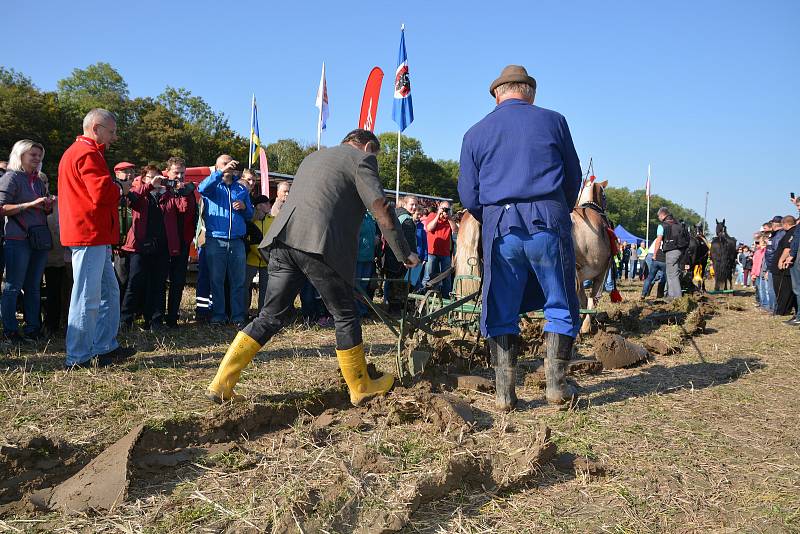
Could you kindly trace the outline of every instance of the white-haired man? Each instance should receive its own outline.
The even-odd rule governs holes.
[[[93,109],[84,117],[82,135],[66,150],[59,164],[58,174],[60,242],[71,249],[74,282],[71,296],[66,339],[66,364],[67,368],[91,366],[95,356],[99,366],[108,365],[118,358],[129,356],[133,350],[120,348],[116,338],[119,327],[120,311],[119,287],[113,267],[111,246],[117,244],[120,239],[118,209],[120,189],[114,182],[104,157],[106,147],[117,140],[117,127],[114,115],[105,109]]]

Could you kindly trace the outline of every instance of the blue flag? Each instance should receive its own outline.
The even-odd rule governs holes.
[[[401,38],[398,59],[398,65],[396,71],[394,86],[394,98],[392,115],[393,119],[398,125],[400,132],[404,131],[414,120],[411,93],[411,88],[404,36],[404,28],[401,28]]]

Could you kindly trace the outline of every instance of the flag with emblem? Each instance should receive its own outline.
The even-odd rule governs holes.
[[[404,26],[401,26],[401,37],[398,58],[398,63],[395,75],[394,88],[394,100],[392,117],[397,124],[400,132],[404,131],[414,120],[411,92],[411,87],[407,57],[404,36]]]

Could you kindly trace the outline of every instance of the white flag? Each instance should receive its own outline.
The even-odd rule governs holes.
[[[329,114],[329,107],[325,73],[325,65],[323,61],[321,78],[316,99],[316,107],[320,109],[318,128],[318,134],[322,131],[326,131],[326,125]]]

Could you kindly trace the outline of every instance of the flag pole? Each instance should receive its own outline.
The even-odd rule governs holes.
[[[646,223],[646,243],[649,248],[649,244],[650,246],[649,239],[649,223],[650,201],[650,190],[652,186],[650,179],[651,179],[651,167],[648,163],[648,178],[647,185],[648,183],[647,200]]]
[[[397,155],[396,178],[396,205],[399,205],[399,197],[400,175],[400,156],[401,136],[401,132],[402,131],[398,130],[398,140]]]
[[[322,108],[321,106],[319,112],[318,116],[317,135],[317,148],[318,152],[320,149],[321,139],[321,135],[322,113]]]
[[[248,162],[247,167],[248,169],[252,168],[253,144],[253,136],[254,128],[253,124],[255,105],[255,97],[254,92],[252,96],[251,107],[250,130],[250,139],[248,155]]]
[[[326,91],[325,68],[325,63],[323,61],[321,78],[317,97],[319,101],[319,108],[317,130],[317,151],[320,151],[321,142],[321,138],[323,115],[324,103]]]

